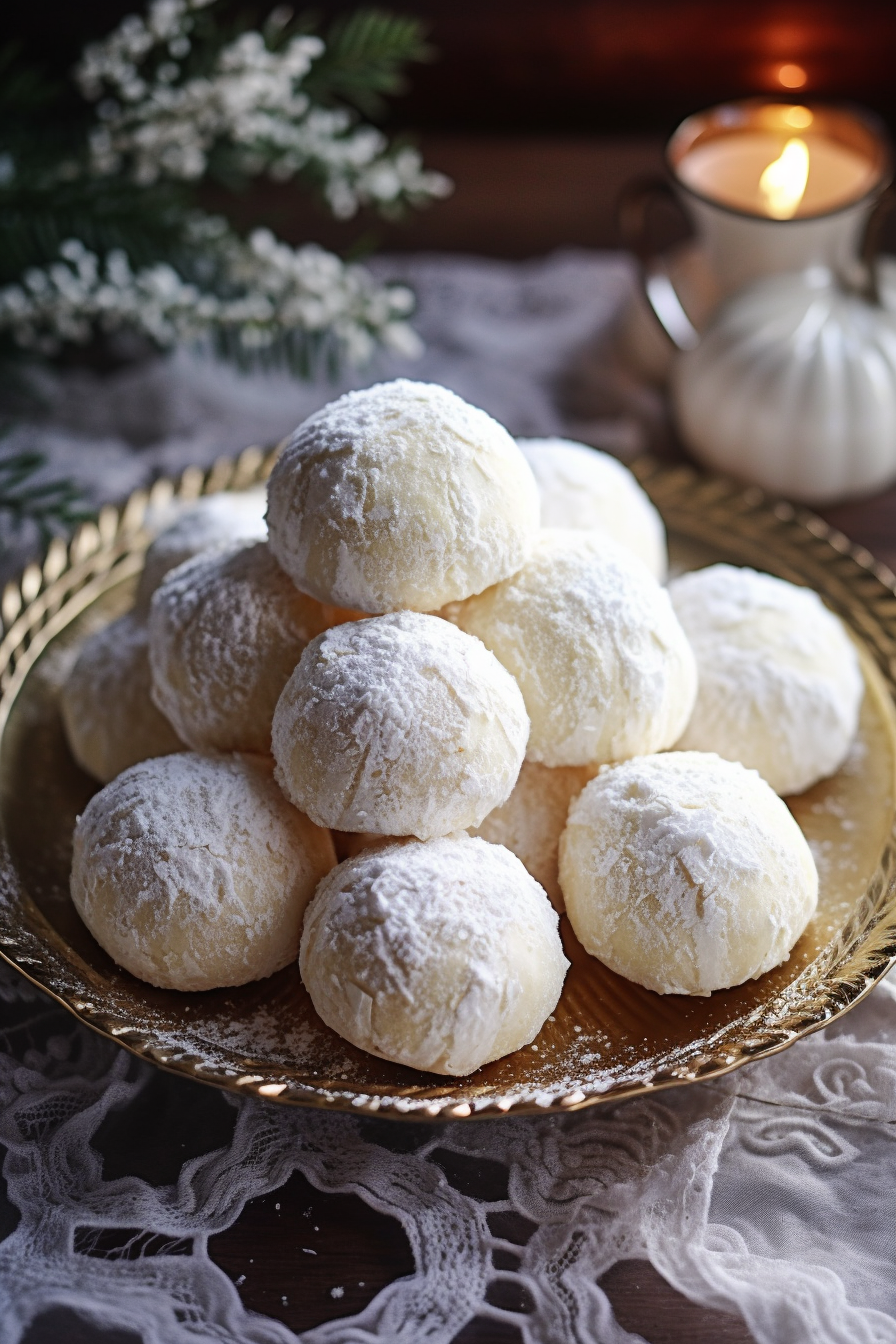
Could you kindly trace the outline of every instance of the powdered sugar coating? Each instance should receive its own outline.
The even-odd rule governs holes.
[[[373,614],[403,609],[426,611],[477,592],[518,569],[530,551],[538,526],[538,496],[534,478],[512,437],[497,422],[444,387],[401,379],[344,395],[302,423],[276,463],[269,484],[268,522],[273,553],[300,589],[322,600]]]
[[[167,573],[187,560],[210,548],[241,542],[264,541],[268,535],[265,520],[266,492],[263,486],[240,492],[227,491],[204,497],[181,509],[170,524],[163,529],[148,548],[138,588],[134,609],[146,617],[154,593]]]
[[[468,601],[445,608],[444,616],[483,641],[518,681],[532,723],[527,758],[551,766],[598,764],[671,747],[689,719],[696,692],[696,667],[692,653],[666,593],[638,560],[598,533],[559,529],[544,529],[532,557],[516,575]]]
[[[200,554],[168,574],[153,597],[149,621],[153,700],[172,723],[183,740],[196,749],[270,752],[271,723],[277,700],[309,640],[341,616],[298,591],[276,563],[266,543],[237,544]]]
[[[558,1001],[568,965],[558,934],[558,918],[540,887],[507,849],[464,836],[369,850],[335,868],[321,884],[307,912],[300,953],[301,977],[322,1020],[353,1044],[376,1055],[420,1070],[462,1076],[532,1041]]]
[[[524,756],[529,724],[521,694],[513,679],[481,643],[434,616],[405,611],[333,628],[310,643],[276,706],[272,738],[278,780],[289,798],[319,824],[343,831],[432,838],[479,824],[488,812],[508,798]]]
[[[274,782],[267,758],[203,755],[187,752],[142,763],[129,769],[92,798],[75,828],[71,891],[75,907],[95,938],[116,962],[140,978],[160,987],[196,991],[241,984],[268,976],[293,961],[298,950],[303,914],[318,881],[336,863],[331,838],[289,805]]]
[[[630,470],[611,455],[577,442],[560,438],[516,440],[536,477],[541,499],[541,525],[551,528],[595,529],[639,557],[658,581],[665,581],[668,565],[665,528],[660,515]]]
[[[147,631],[144,623],[129,613],[88,637],[62,690],[60,705],[63,724],[72,755],[82,768],[105,784],[131,765],[152,757],[166,755],[184,749],[173,727],[152,701]]]
[[[657,992],[702,995],[756,978],[784,961],[817,907],[818,879],[810,848],[786,805],[757,773],[710,753],[678,752],[638,758],[601,770],[573,803],[560,846],[560,879],[573,929],[586,950],[623,976]]]
[[[816,593],[751,569],[719,564],[678,577],[668,586],[671,599],[696,655],[699,672],[699,690],[693,713],[678,745],[683,749],[711,751],[756,769],[779,794],[797,794],[841,768],[857,731],[864,686],[857,652],[838,618],[826,608]]]
[[[505,803],[491,812],[473,833],[492,844],[503,845],[521,860],[529,873],[545,890],[555,909],[562,913],[565,908],[558,873],[558,849],[560,837],[566,825],[570,804],[594,774],[596,768],[587,766],[549,767],[527,760],[523,764],[515,787]]]

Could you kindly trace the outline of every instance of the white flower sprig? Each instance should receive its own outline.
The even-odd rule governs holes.
[[[196,342],[242,364],[283,362],[303,377],[321,360],[362,364],[381,346],[412,356],[421,346],[407,321],[414,303],[403,286],[380,284],[363,266],[347,265],[318,246],[292,248],[262,229],[243,239],[224,221],[195,209],[198,186],[210,177],[228,189],[261,174],[285,181],[297,176],[320,187],[336,216],[349,217],[367,203],[386,213],[448,193],[451,184],[442,174],[425,171],[416,150],[390,143],[352,109],[375,106],[381,93],[395,92],[403,63],[427,58],[417,22],[363,9],[332,28],[330,43],[290,27],[292,12],[282,7],[269,16],[262,30],[226,37],[212,15],[200,14],[216,0],[151,0],[145,16],[127,16],[107,38],[86,47],[76,74],[81,91],[96,107],[88,139],[66,147],[66,157],[45,167],[42,156],[0,154],[0,232],[33,262],[27,270],[9,264],[0,294],[0,354],[8,344],[48,355],[127,329],[141,333],[160,349]],[[350,105],[330,106],[330,94]]]
[[[96,103],[100,123],[91,134],[89,145],[91,169],[102,176],[126,171],[142,186],[164,179],[197,180],[206,173],[213,151],[226,148],[239,172],[286,181],[303,172],[316,177],[335,216],[348,219],[364,204],[387,210],[448,195],[452,184],[444,175],[424,169],[418,151],[409,147],[392,148],[380,130],[357,121],[347,109],[316,106],[302,88],[303,79],[326,48],[319,37],[300,34],[272,51],[261,32],[247,31],[219,50],[207,75],[186,75],[182,63],[190,52],[195,12],[215,0],[153,0],[146,18],[130,15],[104,41],[87,46],[76,74],[83,95]]]
[[[27,272],[20,283],[0,288],[0,333],[9,333],[19,346],[52,356],[66,343],[86,344],[98,330],[110,334],[126,328],[140,332],[163,350],[184,341],[230,340],[248,359],[266,350],[274,356],[285,342],[287,360],[298,342],[337,347],[337,354],[353,364],[364,364],[379,344],[410,357],[420,352],[420,341],[406,321],[413,307],[413,294],[401,285],[379,285],[364,267],[347,264],[314,244],[294,249],[278,241],[266,230],[256,230],[245,244],[229,232],[224,222],[204,220],[199,225],[211,247],[217,246],[219,277],[233,293],[227,298],[184,279],[172,266],[163,263],[133,271],[123,251],[111,252],[103,263],[75,239],[63,244],[59,261]]]

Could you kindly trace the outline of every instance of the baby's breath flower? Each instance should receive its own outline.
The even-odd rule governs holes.
[[[420,342],[406,321],[414,301],[405,286],[380,285],[361,265],[347,265],[313,243],[294,250],[265,229],[256,230],[246,243],[229,234],[220,221],[200,219],[195,222],[196,235],[217,246],[227,298],[184,279],[173,267],[163,263],[133,271],[123,251],[111,251],[103,263],[78,240],[69,240],[60,247],[60,261],[27,271],[21,283],[0,288],[0,332],[9,333],[20,346],[51,356],[67,343],[84,344],[97,332],[112,333],[126,328],[140,332],[164,350],[184,340],[199,342],[228,333],[248,356],[299,336],[330,337],[348,363],[366,363],[379,343],[408,356],[419,353]]]
[[[213,0],[153,0],[146,22],[136,16],[127,17],[105,41],[86,48],[77,75],[83,94],[94,101],[102,97],[102,125],[90,138],[91,169],[100,176],[126,171],[142,186],[165,178],[194,181],[205,175],[214,148],[227,145],[240,169],[250,177],[264,172],[282,183],[307,170],[319,180],[333,213],[347,219],[365,205],[393,208],[405,201],[416,204],[448,194],[452,185],[443,175],[424,170],[418,153],[407,148],[390,149],[385,136],[373,127],[357,123],[346,109],[316,107],[300,86],[312,65],[325,51],[320,37],[296,35],[280,50],[270,50],[262,33],[248,30],[220,49],[210,74],[182,79],[182,70],[173,60],[160,60],[151,76],[138,69],[154,52],[178,57],[190,49],[191,11]]]
[[[348,219],[367,204],[387,213],[449,193],[449,179],[425,169],[416,149],[397,146],[345,107],[320,106],[306,90],[307,78],[326,48],[320,38],[306,34],[287,36],[292,10],[282,4],[269,17],[262,31],[245,31],[215,49],[214,27],[197,21],[197,13],[215,0],[150,0],[145,16],[129,15],[103,40],[86,46],[75,79],[97,112],[86,143],[89,172],[96,177],[125,177],[141,188],[163,182],[199,183],[215,158],[228,172],[286,182],[303,173],[320,187],[334,215]],[[365,362],[379,345],[408,356],[420,352],[420,343],[408,322],[414,297],[404,286],[379,284],[364,267],[346,264],[314,244],[292,249],[261,228],[242,241],[223,219],[199,214],[185,219],[175,206],[182,250],[178,268],[163,263],[135,268],[123,250],[97,255],[75,238],[65,243],[55,258],[0,290],[0,330],[22,347],[51,355],[63,347],[127,328],[142,333],[163,350],[186,340],[213,345],[242,360],[289,358],[300,372],[321,349],[354,363]],[[56,166],[56,182],[85,176],[82,157]],[[0,186],[11,180],[16,168],[10,156],[0,156]],[[194,50],[203,60],[186,62]]]

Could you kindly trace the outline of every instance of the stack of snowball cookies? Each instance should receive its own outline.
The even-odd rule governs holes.
[[[611,457],[562,439],[516,441],[494,419],[442,387],[399,379],[340,397],[300,425],[276,461],[267,490],[206,498],[182,513],[151,545],[133,611],[86,640],[61,695],[64,726],[76,761],[103,782],[75,826],[72,899],[92,935],[120,966],[156,986],[194,992],[265,978],[295,961],[319,1017],[354,1046],[419,1070],[462,1076],[533,1041],[558,1002],[568,966],[558,928],[564,910],[581,945],[613,971],[661,994],[705,995],[759,976],[785,960],[817,908],[818,876],[808,844],[781,795],[803,791],[842,766],[856,734],[864,684],[852,640],[814,593],[752,570],[716,564],[668,583],[663,523],[632,475]]]

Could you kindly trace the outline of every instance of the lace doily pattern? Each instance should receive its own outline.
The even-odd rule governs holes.
[[[410,1128],[232,1098],[233,1131],[211,1133],[166,1184],[104,1172],[100,1134],[109,1117],[133,1105],[157,1074],[82,1026],[8,969],[2,970],[3,1030],[0,1040],[0,1127],[7,1206],[0,1214],[0,1342],[17,1344],[37,1315],[64,1306],[99,1326],[131,1330],[146,1344],[285,1344],[298,1338],[282,1321],[245,1310],[236,1284],[209,1256],[208,1239],[233,1225],[248,1200],[281,1187],[296,1170],[321,1192],[350,1192],[401,1224],[412,1252],[415,1272],[383,1288],[360,1314],[328,1321],[300,1336],[310,1344],[448,1344],[475,1317],[513,1324],[526,1344],[615,1344],[640,1339],[618,1324],[599,1280],[618,1260],[648,1259],[670,1284],[696,1302],[741,1314],[760,1344],[882,1344],[896,1341],[892,1180],[896,1163],[896,994],[887,981],[847,1019],[796,1048],[725,1079],[577,1115]],[[451,1174],[446,1152],[475,1173],[484,1161],[503,1173],[490,1189]],[[188,1106],[197,1084],[167,1076],[175,1106]]]

